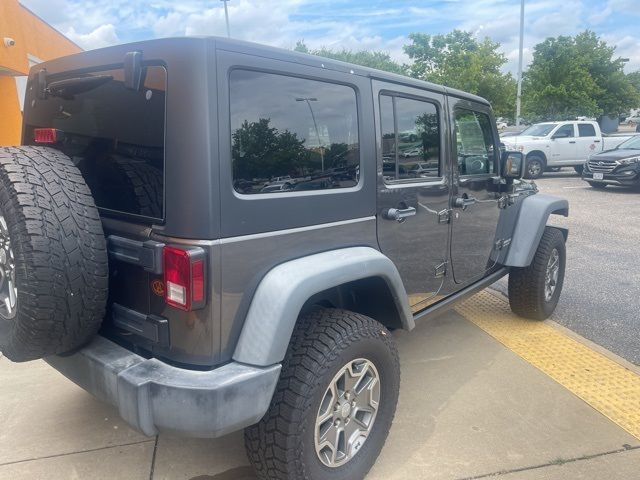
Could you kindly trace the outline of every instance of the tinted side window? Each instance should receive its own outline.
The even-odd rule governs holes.
[[[240,193],[247,194],[318,190],[352,187],[359,182],[359,147],[356,94],[353,89],[347,86],[274,74],[241,70],[233,70],[230,77],[230,91],[233,177],[234,189]]]
[[[574,129],[573,124],[563,124],[554,134],[554,136],[558,135],[562,136],[563,134],[565,138],[570,138],[574,137]]]
[[[590,124],[578,124],[579,136],[582,137],[592,137],[596,136],[596,132],[594,126]]]
[[[440,177],[440,133],[437,106],[429,102],[395,96],[381,95],[380,100],[380,110],[382,134],[383,168],[383,176],[386,181],[391,181],[435,177]]]
[[[495,158],[496,152],[494,146],[494,139],[492,125],[488,115],[474,111],[457,109],[455,113],[455,134],[458,169],[460,175],[468,175],[489,174],[494,172]]]

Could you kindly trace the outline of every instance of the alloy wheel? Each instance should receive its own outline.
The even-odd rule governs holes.
[[[342,367],[332,380],[323,397],[318,410],[315,425],[315,447],[317,455],[323,464],[329,467],[338,467],[346,463],[353,458],[362,447],[371,433],[379,409],[380,393],[380,377],[374,364],[366,359],[360,358],[351,361]]]
[[[0,213],[0,316],[6,319],[10,319],[14,318],[16,314],[17,296],[18,295],[16,283],[15,266],[15,257],[11,245],[7,223],[3,215]]]

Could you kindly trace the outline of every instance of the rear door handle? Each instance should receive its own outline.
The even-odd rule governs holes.
[[[416,215],[416,208],[412,207],[402,209],[390,208],[383,212],[383,218],[390,220],[394,220],[400,223],[404,222],[406,219],[408,217]]]
[[[575,141],[569,141],[570,144],[574,144],[577,142]]]

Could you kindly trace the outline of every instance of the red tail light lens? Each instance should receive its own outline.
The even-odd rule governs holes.
[[[35,128],[34,131],[34,141],[37,143],[54,144],[61,140],[61,132],[55,129],[51,128]]]
[[[165,300],[167,304],[186,311],[194,310],[204,306],[206,297],[205,272],[205,254],[201,248],[187,249],[165,246],[163,250],[165,293]]]

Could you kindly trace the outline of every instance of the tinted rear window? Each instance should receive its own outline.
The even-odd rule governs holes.
[[[48,81],[52,93],[45,99],[36,99],[26,113],[25,143],[33,143],[33,128],[54,128],[58,130],[59,141],[55,146],[71,157],[82,173],[92,192],[95,202],[102,212],[118,215],[133,215],[159,221],[164,218],[164,168],[165,156],[164,147],[165,123],[166,70],[160,66],[148,66],[146,70],[144,86],[138,91],[126,88],[123,82],[124,74],[123,70],[98,71],[87,74],[62,77],[51,77]],[[100,78],[88,88],[77,87],[83,80],[73,83],[88,76]],[[55,82],[71,79],[70,87],[65,90],[56,90]]]
[[[230,92],[232,139],[233,179],[235,191],[246,194],[268,193],[275,194],[289,192],[343,188],[356,186],[359,178],[359,149],[356,92],[351,87],[313,80],[253,71],[233,70],[230,77]]]

